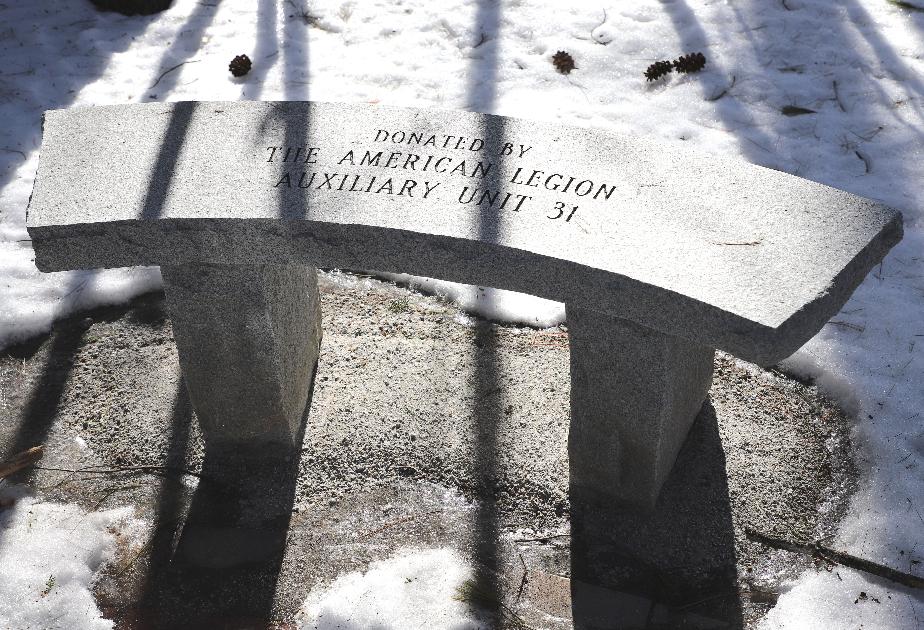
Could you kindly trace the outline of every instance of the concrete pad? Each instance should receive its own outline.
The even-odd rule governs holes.
[[[51,470],[24,471],[11,481],[30,482],[47,500],[76,502],[90,510],[130,505],[151,528],[138,539],[120,541],[114,562],[97,584],[97,598],[106,615],[125,627],[179,627],[157,619],[184,620],[189,628],[289,625],[308,590],[408,547],[452,547],[497,580],[505,603],[537,630],[566,630],[574,624],[563,612],[584,612],[566,588],[518,592],[525,568],[656,602],[670,612],[724,620],[732,628],[754,628],[789,578],[812,566],[798,557],[777,558],[742,534],[743,525],[804,542],[831,533],[853,490],[848,418],[812,387],[717,352],[711,393],[692,427],[655,511],[642,516],[606,502],[583,505],[570,502],[567,448],[570,399],[568,332],[495,325],[468,317],[442,301],[371,280],[340,274],[321,274],[325,339],[304,442],[291,484],[291,469],[259,458],[241,460],[233,493],[214,484],[214,461],[209,459],[180,375],[179,359],[163,295],[150,294],[125,307],[102,309],[61,322],[52,334],[0,354],[0,459],[32,444],[45,444],[43,467],[68,469],[157,465],[173,467],[163,474],[82,475]],[[183,549],[201,533],[222,526],[225,541],[255,540],[259,548],[222,551],[222,558],[190,556]],[[279,532],[284,531],[285,551],[279,556]]]

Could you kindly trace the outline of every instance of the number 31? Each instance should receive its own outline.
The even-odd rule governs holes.
[[[565,204],[562,202],[556,202],[555,209],[559,212],[554,216],[548,216],[546,217],[553,220],[560,219],[564,215],[565,211]],[[573,206],[565,219],[565,222],[568,222],[576,212],[578,210],[578,206]]]

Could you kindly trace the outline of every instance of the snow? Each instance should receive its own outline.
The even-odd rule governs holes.
[[[881,0],[738,2],[715,0],[645,0],[607,5],[562,2],[384,1],[315,0],[302,17],[303,1],[215,2],[177,0],[169,11],[149,18],[101,14],[82,0],[61,11],[45,8],[45,3],[0,3],[0,285],[0,346],[46,331],[55,319],[101,304],[117,303],[161,285],[158,270],[144,269],[38,274],[25,228],[25,211],[37,162],[42,110],[61,107],[160,100],[310,99],[471,110],[599,128],[661,139],[783,170],[887,203],[904,212],[906,236],[830,323],[785,365],[814,378],[857,416],[852,438],[859,445],[863,484],[831,546],[893,567],[920,572],[910,561],[924,554],[924,198],[924,13]],[[849,570],[840,570],[841,580],[810,570],[793,583],[765,623],[766,627],[798,627],[810,608],[813,627],[916,627],[924,617],[924,597]],[[402,278],[455,298],[472,312],[544,327],[563,322],[562,305],[423,279]],[[646,84],[642,74],[648,63],[702,50],[708,60],[704,72]],[[567,77],[553,71],[550,57],[559,49],[572,53],[578,68]],[[226,70],[230,59],[244,52],[254,60],[254,70],[235,80]],[[860,591],[879,593],[880,605],[866,601],[853,605]],[[815,111],[809,114],[784,116],[787,105]]]
[[[381,274],[382,277],[427,294],[443,296],[465,311],[493,320],[526,325],[539,328],[549,328],[565,322],[564,304],[531,295],[488,287],[480,287],[449,282],[437,279],[416,277],[405,274]]]
[[[857,573],[838,569],[837,572],[813,572],[805,576],[790,590],[781,596],[776,607],[772,609],[760,627],[790,630],[813,630],[821,628],[862,628],[866,630],[893,630],[897,628],[920,628],[924,622],[924,605],[910,593],[897,592],[889,588],[884,581],[872,582]]]
[[[464,582],[472,577],[472,568],[455,551],[445,548],[419,550],[411,549],[403,550],[386,559],[373,562],[365,572],[354,572],[342,575],[330,585],[312,590],[299,613],[299,630],[375,630],[385,628],[400,628],[404,630],[482,630],[488,627],[473,615],[469,605],[458,600],[458,591]]]
[[[101,567],[115,555],[117,531],[129,538],[137,533],[138,522],[131,518],[132,508],[125,508],[87,513],[76,505],[48,503],[26,493],[22,487],[8,488],[0,484],[0,504],[16,500],[12,507],[0,508],[0,628],[14,628],[18,630],[100,630],[113,628],[112,622],[103,618],[92,593],[94,579]]]

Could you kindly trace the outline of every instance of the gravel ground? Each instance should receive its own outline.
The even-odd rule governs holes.
[[[119,627],[259,627],[267,616],[286,626],[309,589],[409,545],[454,546],[474,562],[477,575],[534,628],[596,627],[598,617],[624,616],[621,628],[651,622],[650,627],[750,627],[773,603],[781,581],[807,566],[800,559],[767,550],[743,536],[744,526],[795,540],[810,540],[833,530],[855,482],[846,417],[811,386],[719,353],[711,395],[699,416],[655,512],[642,517],[588,501],[569,502],[566,452],[569,384],[567,331],[502,326],[471,318],[443,300],[363,277],[323,274],[324,340],[300,460],[277,460],[254,452],[229,461],[204,460],[202,442],[180,379],[175,345],[161,294],[144,295],[126,307],[103,309],[61,322],[51,335],[8,350],[0,359],[0,459],[38,443],[47,446],[42,468],[19,475],[49,499],[75,501],[91,509],[132,503],[152,525],[147,543],[127,549],[97,585],[98,599]],[[91,467],[169,466],[158,475],[135,470],[103,475],[83,475],[44,469]]]

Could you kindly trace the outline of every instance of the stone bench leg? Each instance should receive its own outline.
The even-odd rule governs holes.
[[[571,418],[569,440],[570,482],[573,489],[646,509],[653,508],[683,442],[708,393],[712,378],[714,350],[602,313],[575,307],[569,304],[566,308],[570,344]]]
[[[185,383],[209,450],[262,448],[272,445],[291,449],[301,436],[301,424],[319,352],[321,321],[316,269],[297,265],[246,265],[191,264],[161,267],[167,301]]]

